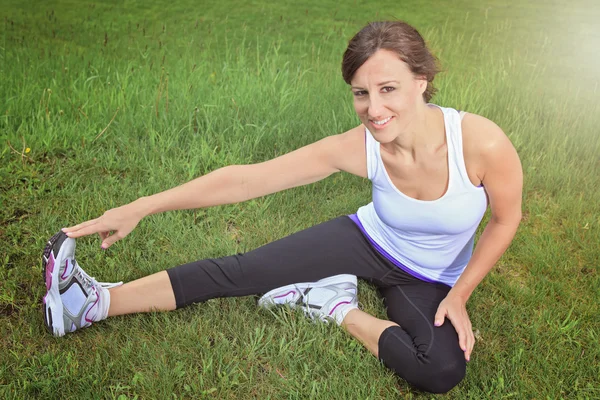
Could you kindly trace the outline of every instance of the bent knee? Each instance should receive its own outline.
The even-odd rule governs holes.
[[[379,341],[379,357],[389,369],[413,386],[421,390],[433,393],[445,393],[449,391],[464,379],[466,372],[466,363],[463,352],[455,341],[449,346],[437,346],[426,353],[420,351],[410,342],[411,338],[398,326],[394,326],[385,330],[382,334]]]
[[[418,361],[411,357],[389,357],[389,354],[381,358],[385,365],[393,371],[397,375],[416,388],[420,390],[432,393],[446,393],[459,384],[464,378],[466,374],[466,363],[464,359],[445,359],[437,357],[417,356]]]
[[[453,362],[455,363],[447,364],[429,365],[428,372],[427,374],[419,377],[412,382],[408,381],[410,383],[418,389],[432,393],[446,393],[459,384],[464,378],[466,374],[466,367],[465,362]]]

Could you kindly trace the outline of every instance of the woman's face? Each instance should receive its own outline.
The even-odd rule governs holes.
[[[424,78],[419,80],[410,70],[408,65],[400,59],[396,53],[388,50],[377,50],[356,72],[351,81],[351,87],[354,97],[354,107],[361,121],[380,143],[388,143],[392,141],[400,134],[405,131],[411,120],[417,107],[425,104],[422,94],[426,90],[427,82]]]

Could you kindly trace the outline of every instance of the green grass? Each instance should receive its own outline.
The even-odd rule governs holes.
[[[292,312],[256,310],[254,298],[217,299],[174,312],[119,317],[57,340],[44,330],[39,303],[45,289],[41,279],[40,253],[47,238],[61,227],[95,217],[108,209],[168,188],[225,165],[259,162],[356,125],[351,96],[340,74],[341,57],[348,39],[369,20],[399,17],[417,26],[440,58],[445,71],[435,79],[440,90],[433,102],[483,115],[495,121],[510,136],[522,159],[525,175],[523,223],[511,247],[473,295],[467,307],[479,338],[464,382],[450,392],[448,398],[490,398],[583,399],[600,397],[600,320],[597,309],[600,302],[600,150],[597,57],[599,7],[593,1],[508,1],[402,2],[306,2],[302,5],[223,1],[209,6],[195,2],[26,2],[8,0],[0,10],[0,398],[358,398],[432,398],[396,378],[354,340],[335,326],[314,325]],[[78,240],[78,258],[91,274],[105,281],[134,279],[191,260],[245,251],[336,216],[353,212],[370,199],[369,181],[339,173],[321,182],[241,204],[150,216],[126,239],[103,253],[96,237]],[[383,306],[373,287],[360,283],[360,301],[364,310],[383,317]]]

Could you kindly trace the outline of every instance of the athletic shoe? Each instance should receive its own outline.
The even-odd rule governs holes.
[[[258,305],[264,308],[275,305],[288,305],[293,308],[301,308],[309,317],[326,322],[332,319],[340,326],[346,315],[351,309],[358,308],[357,295],[357,276],[344,274],[330,277],[314,282],[293,284],[271,290],[259,299]]]
[[[51,237],[46,246],[42,255],[43,275],[47,291],[43,299],[44,322],[49,332],[56,336],[62,336],[66,333],[88,326],[92,323],[106,318],[110,301],[109,288],[121,285],[123,283],[100,283],[90,276],[80,267],[75,259],[75,240],[67,237],[62,231]]]

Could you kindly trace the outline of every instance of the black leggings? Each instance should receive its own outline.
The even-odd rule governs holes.
[[[375,284],[383,296],[389,318],[400,325],[387,328],[379,338],[379,358],[398,375],[417,388],[425,391],[437,393],[447,392],[461,381],[465,374],[466,364],[463,352],[459,346],[457,333],[448,320],[440,327],[433,327],[434,317],[438,306],[450,289],[448,285],[425,282],[408,274],[393,264],[374,249],[366,237],[349,217],[342,216],[291,235],[246,253],[221,258],[200,260],[167,270],[174,291],[177,308],[218,297],[244,296],[264,293],[278,287],[294,283],[318,281],[323,278],[340,274],[351,274]]]

